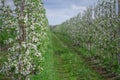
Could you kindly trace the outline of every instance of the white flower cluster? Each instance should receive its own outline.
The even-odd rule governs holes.
[[[5,20],[6,18],[4,26],[6,26],[5,29],[9,31],[11,28],[12,30],[14,25],[16,37],[14,38],[8,38],[10,39],[5,42],[7,42],[12,46],[9,49],[9,57],[7,62],[5,62],[4,67],[3,65],[2,72],[3,72],[7,75],[5,76],[12,76],[10,77],[16,80],[17,79],[22,79],[28,77],[30,75],[37,73],[36,71],[37,69],[39,73],[40,72],[41,66],[40,64],[42,59],[42,53],[44,52],[47,43],[44,42],[45,39],[47,39],[47,33],[46,35],[47,27],[47,21],[45,15],[45,11],[41,2],[41,0],[35,0],[37,1],[29,0],[25,0],[25,2],[21,1],[15,0],[14,1],[16,8],[14,12],[15,14],[15,16],[12,16],[4,18]],[[24,10],[23,11],[19,11],[21,10],[21,4],[23,4],[24,8]],[[12,13],[6,13],[7,15]],[[5,9],[6,11],[8,10],[6,9]],[[22,15],[23,13],[24,15],[24,16]],[[18,16],[21,15],[23,16]],[[8,24],[9,23],[11,24]]]

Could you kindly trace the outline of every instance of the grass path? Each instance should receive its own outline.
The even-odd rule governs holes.
[[[56,73],[55,76],[58,78],[55,80],[103,80],[101,76],[94,71],[80,58],[73,49],[71,49],[59,39],[56,35],[52,34],[52,41],[54,52],[54,69]]]
[[[47,52],[44,56],[45,58],[44,69],[42,73],[42,74],[36,76],[31,79],[32,80],[103,80],[101,76],[102,75],[100,75],[90,68],[91,67],[87,64],[86,63],[82,58],[79,58],[81,57],[77,55],[76,51],[74,51],[70,45],[71,45],[70,42],[71,44],[70,40],[64,37],[61,37],[52,33],[51,36],[52,39],[50,43],[50,45],[52,41],[52,45],[49,46],[49,51],[47,51]],[[0,53],[0,54],[4,55],[2,56],[0,56],[0,65],[3,63],[6,58],[4,56],[5,54]],[[3,79],[2,74],[0,74],[0,80],[6,80],[8,79]]]

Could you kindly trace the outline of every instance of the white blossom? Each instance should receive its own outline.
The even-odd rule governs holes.
[[[17,8],[18,9],[14,11],[15,16],[9,16],[12,14],[11,12],[7,13],[7,16],[4,21],[4,24],[6,31],[10,32],[11,29],[15,28],[15,34],[16,34],[15,38],[9,38],[6,42],[11,45],[9,49],[9,55],[7,63],[6,61],[5,63],[2,70],[6,76],[10,76],[11,77],[16,78],[16,75],[19,76],[23,75],[22,76],[22,77],[27,75],[28,79],[29,79],[29,75],[31,75],[30,73],[38,67],[39,67],[40,70],[41,66],[40,63],[42,59],[42,52],[45,52],[46,44],[48,43],[43,43],[43,40],[47,39],[46,28],[47,26],[43,23],[46,23],[47,19],[46,21],[45,13],[40,10],[44,10],[42,4],[40,0],[36,1],[29,0],[25,0],[25,7],[23,12],[24,16],[25,17],[21,16],[20,18],[21,13],[20,12],[21,5],[17,3],[21,3],[20,2],[19,0],[14,0],[15,5],[19,6],[15,8]],[[34,62],[34,61],[37,57],[38,61]],[[36,68],[35,66],[36,66],[35,62],[36,63],[39,64]],[[38,45],[41,48],[39,49],[38,50]],[[12,77],[10,74],[8,73],[12,73]],[[32,9],[33,12],[29,11]],[[7,10],[5,7],[4,10]],[[11,69],[12,69],[14,70],[12,72]],[[23,29],[22,27],[24,27],[24,30]],[[38,1],[39,3],[39,4],[37,3]],[[23,31],[24,32],[24,36],[23,33]],[[21,69],[19,68],[20,66],[21,68]],[[17,80],[19,78],[15,79]],[[9,25],[7,24],[10,23]],[[44,51],[39,51],[42,50]],[[14,69],[12,68],[16,68]]]

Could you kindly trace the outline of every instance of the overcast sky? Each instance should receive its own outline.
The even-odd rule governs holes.
[[[46,14],[50,25],[54,25],[59,24],[76,15],[80,12],[82,13],[88,6],[94,5],[97,1],[98,0],[43,0],[45,9],[46,9]]]

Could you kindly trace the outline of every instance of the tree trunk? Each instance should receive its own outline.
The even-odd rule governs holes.
[[[22,46],[22,42],[25,41],[25,27],[23,19],[24,17],[24,10],[25,4],[25,0],[21,0],[20,10],[20,14],[19,19],[21,20],[19,20],[20,34],[19,33],[20,37],[18,40],[19,40],[19,45]],[[19,54],[18,59],[19,57],[18,61],[19,71],[18,80],[22,80],[20,73],[21,69],[21,61],[20,57],[21,53],[21,50],[19,50]]]

